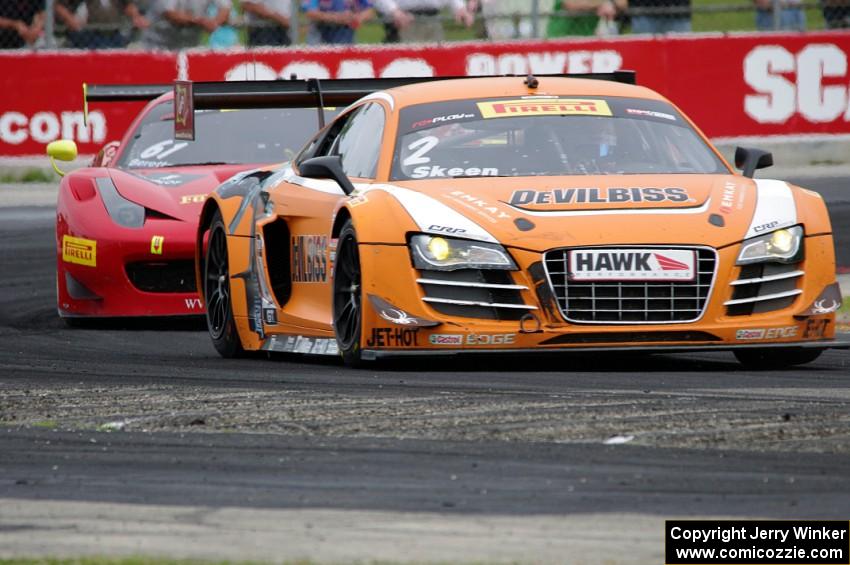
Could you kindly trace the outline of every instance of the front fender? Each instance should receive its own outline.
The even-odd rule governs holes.
[[[336,211],[332,236],[336,238],[346,218],[351,218],[357,233],[357,237],[360,244],[390,244],[407,245],[407,233],[414,231],[419,231],[419,227],[399,201],[386,191],[379,188],[371,188],[341,201]]]
[[[832,234],[831,224],[826,205],[821,195],[815,192],[799,187],[791,185],[795,198],[799,223],[803,224],[807,235],[822,234]]]
[[[207,235],[214,215],[220,208],[220,204],[214,191],[206,200],[203,205],[199,218],[199,222],[196,234],[195,245],[195,268],[196,288],[203,304],[204,301],[204,291],[203,282],[204,262],[206,250]]]

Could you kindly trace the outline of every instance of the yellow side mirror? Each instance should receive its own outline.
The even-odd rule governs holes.
[[[54,169],[60,176],[64,176],[65,172],[59,169],[55,163],[55,159],[63,161],[71,161],[75,160],[78,154],[76,143],[72,140],[63,139],[48,143],[46,150],[47,154],[51,159],[51,163]]]

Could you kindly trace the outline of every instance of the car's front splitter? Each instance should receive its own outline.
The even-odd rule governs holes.
[[[850,335],[847,339],[819,340],[800,342],[763,343],[755,344],[659,345],[637,345],[627,346],[619,345],[607,346],[603,345],[588,347],[584,346],[562,347],[495,349],[490,348],[448,349],[439,348],[427,349],[364,349],[361,356],[365,360],[375,360],[410,357],[419,357],[483,355],[495,356],[506,355],[561,355],[575,353],[623,352],[642,353],[684,353],[730,351],[746,349],[781,349],[785,350],[800,349],[850,349]]]

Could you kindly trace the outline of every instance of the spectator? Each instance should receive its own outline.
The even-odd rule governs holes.
[[[143,45],[148,48],[180,49],[200,45],[203,31],[211,33],[228,21],[231,5],[230,0],[154,0],[150,11],[149,18],[152,23],[145,31],[142,38]],[[214,6],[214,16],[208,18],[207,14],[210,5]]]
[[[837,29],[850,28],[850,0],[822,0],[822,11],[827,29]]]
[[[150,24],[131,0],[58,0],[55,5],[55,12],[58,18],[68,28],[67,39],[71,47],[80,48],[124,48],[130,41],[122,32],[125,15],[129,17],[134,27],[144,30]]]
[[[444,32],[440,15],[441,8],[450,7],[454,13],[456,20],[467,27],[471,26],[474,21],[473,13],[468,10],[463,0],[374,0],[376,7],[386,16],[390,17],[398,30],[400,41],[405,42],[431,42],[444,40]]]
[[[303,0],[302,9],[311,24],[307,39],[307,44],[354,44],[354,35],[356,30],[366,21],[374,16],[374,11],[369,0]]]
[[[629,9],[637,9],[637,13],[631,13],[631,32],[638,34],[685,33],[691,31],[691,0],[629,0]]]
[[[554,14],[550,19],[547,31],[547,37],[606,35],[616,35],[618,31],[615,19],[619,11],[625,10],[626,6],[625,0],[562,0],[561,9],[567,14]]]
[[[384,30],[384,43],[399,43],[400,41],[399,31],[397,27],[390,16],[386,15],[382,15],[382,22]]]
[[[290,22],[290,0],[243,0],[241,6],[247,17],[248,29],[247,45],[252,46],[282,46],[291,44],[291,39],[289,34]]]
[[[763,31],[778,29],[788,31],[805,31],[806,27],[806,17],[801,5],[801,0],[784,0],[775,2],[772,0],[754,0],[756,8],[756,26],[758,30]],[[779,10],[779,26],[777,29],[774,16],[774,8]]]
[[[528,0],[480,0],[482,14],[484,18],[488,39],[501,40],[521,38],[532,38],[533,27]],[[539,3],[539,14],[545,14],[552,11],[552,0],[546,0]],[[541,32],[547,29],[549,17],[538,16],[538,30]]]
[[[214,49],[230,48],[241,44],[242,42],[239,35],[239,31],[233,26],[228,24],[223,24],[218,27],[211,33],[207,39],[207,45]],[[207,6],[207,16],[214,19],[217,14],[218,8],[214,3]],[[231,5],[230,15],[228,21],[232,19],[237,19],[239,15],[235,7]]]
[[[14,49],[33,45],[43,33],[43,29],[45,13],[45,4],[43,0],[0,0],[0,49]]]

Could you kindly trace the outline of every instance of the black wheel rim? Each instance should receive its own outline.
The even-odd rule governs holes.
[[[207,320],[209,330],[213,339],[220,339],[224,333],[230,308],[229,299],[230,299],[226,239],[224,231],[221,227],[216,227],[209,237],[205,274],[205,296]]]
[[[349,235],[343,239],[338,249],[336,267],[334,275],[334,327],[339,345],[342,350],[350,350],[359,338],[359,332],[361,317],[361,282],[359,258],[356,241],[353,236]]]

